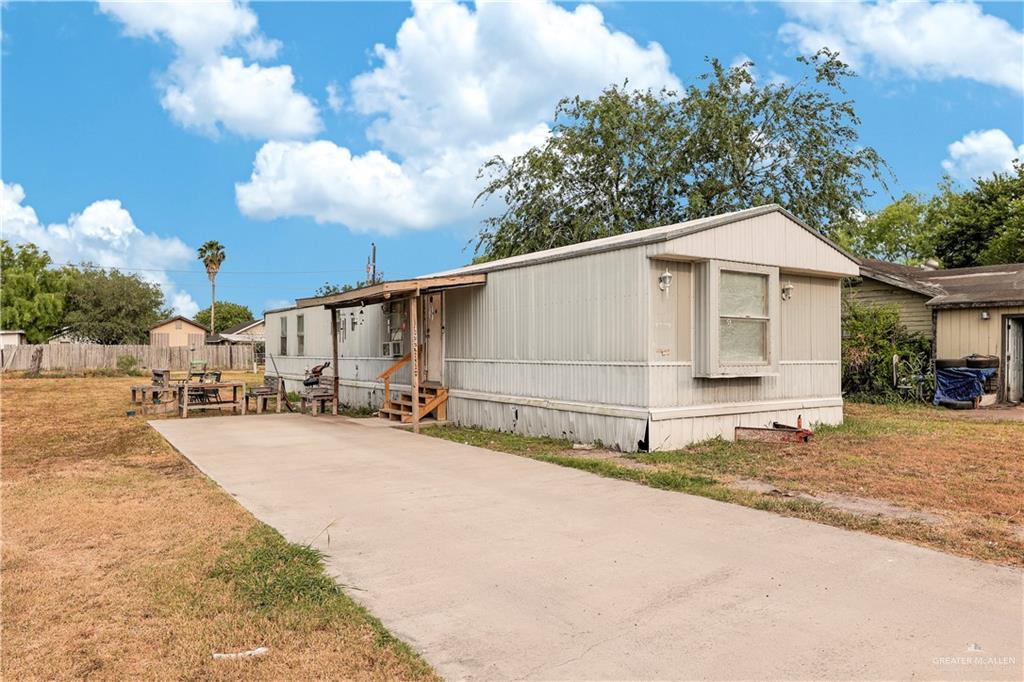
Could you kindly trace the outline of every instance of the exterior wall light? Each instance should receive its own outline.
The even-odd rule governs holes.
[[[787,301],[791,299],[794,287],[793,283],[786,281],[781,289],[781,296],[782,300]]]
[[[659,289],[662,291],[667,291],[671,285],[673,278],[673,276],[666,266],[665,270],[659,277]]]
[[[990,319],[990,315],[989,311],[986,310],[982,310],[980,316],[982,320],[988,320]]]

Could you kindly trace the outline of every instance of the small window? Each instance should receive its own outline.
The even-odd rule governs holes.
[[[304,315],[297,315],[296,322],[297,346],[297,355],[300,356],[304,355]]]
[[[177,320],[175,323],[175,329],[179,330],[182,329],[182,322],[181,320]]]
[[[280,346],[279,351],[282,356],[288,356],[287,339],[287,317],[283,316],[280,319]]]
[[[698,352],[695,357],[695,377],[762,376],[772,374],[777,370],[776,354],[778,327],[779,295],[773,295],[778,289],[778,268],[719,261],[710,261],[699,265],[696,278],[695,303]]]
[[[721,270],[719,282],[719,357],[722,364],[747,363],[765,364],[768,360],[768,328],[769,324],[767,295],[768,277],[762,274]]]

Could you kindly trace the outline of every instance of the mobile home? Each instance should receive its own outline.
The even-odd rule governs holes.
[[[374,407],[392,419],[439,417],[456,424],[605,444],[625,451],[671,449],[712,437],[732,438],[735,426],[758,426],[777,421],[836,424],[842,421],[840,348],[841,280],[858,274],[858,264],[832,243],[778,206],[771,205],[371,286],[339,294],[298,300],[295,307],[266,313],[268,372],[276,362],[287,380],[298,383],[303,368],[329,359],[339,371],[331,379],[341,403]]]

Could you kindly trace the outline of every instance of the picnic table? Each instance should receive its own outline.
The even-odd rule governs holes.
[[[231,406],[233,412],[240,407],[243,415],[247,413],[246,386],[244,382],[236,381],[215,381],[213,382],[193,382],[183,383],[178,395],[179,414],[183,418],[187,418],[190,411],[209,409],[220,409],[227,405]],[[231,390],[231,397],[229,401],[222,391]]]

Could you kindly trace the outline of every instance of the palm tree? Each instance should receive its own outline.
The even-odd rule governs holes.
[[[216,333],[215,320],[215,279],[221,265],[225,258],[225,253],[223,245],[213,239],[204,243],[197,251],[198,255],[198,259],[204,263],[211,285],[211,298],[210,325],[211,333]]]

